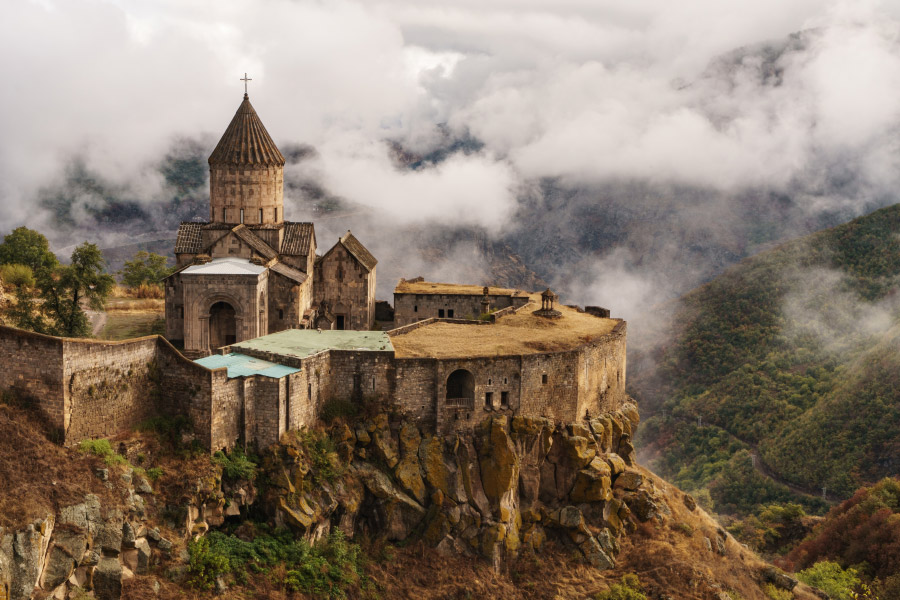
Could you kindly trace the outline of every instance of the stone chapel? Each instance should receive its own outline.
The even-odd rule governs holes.
[[[182,222],[175,243],[176,271],[165,280],[166,338],[184,347],[184,353],[191,357],[206,356],[220,347],[288,329],[307,328],[368,330],[374,325],[376,259],[349,230],[322,257],[316,255],[317,245],[313,223],[284,221],[283,174],[285,159],[274,143],[245,93],[237,112],[209,158],[210,176],[210,213],[208,222]]]

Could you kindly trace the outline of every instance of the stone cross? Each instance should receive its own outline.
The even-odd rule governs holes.
[[[251,81],[252,79],[247,77],[247,73],[245,71],[244,77],[241,79],[240,80],[244,82],[245,86],[245,96],[247,93],[247,82]]]

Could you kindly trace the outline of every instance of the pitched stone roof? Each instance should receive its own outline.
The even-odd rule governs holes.
[[[186,222],[182,222],[179,227],[174,251],[176,254],[185,253],[189,253],[196,254],[202,251],[201,229],[204,223]]]
[[[277,257],[277,252],[273,249],[264,241],[243,224],[232,227],[232,232],[251,247],[255,251],[267,259],[271,259]]]
[[[281,166],[285,165],[285,159],[272,140],[251,104],[246,93],[243,100],[231,122],[208,160],[210,165],[265,166]]]
[[[338,241],[354,256],[367,271],[371,271],[378,262],[374,257],[352,234],[348,229],[346,234]]]
[[[285,222],[285,225],[281,250],[280,254],[295,256],[301,255],[305,256],[309,254],[312,240],[314,239],[314,228],[312,223]]]
[[[292,267],[281,262],[277,262],[270,267],[270,270],[296,282],[302,284],[307,279],[307,275]]]

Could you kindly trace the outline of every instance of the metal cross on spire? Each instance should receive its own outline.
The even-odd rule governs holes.
[[[247,77],[247,73],[245,71],[244,77],[240,80],[244,82],[245,86],[245,95],[247,95],[247,83],[253,79]]]

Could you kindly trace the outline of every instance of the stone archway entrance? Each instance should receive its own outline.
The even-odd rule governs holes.
[[[468,408],[474,408],[474,400],[475,380],[474,376],[470,371],[463,369],[458,369],[450,374],[447,380],[446,391],[446,402],[447,406],[454,406]]]
[[[214,349],[231,344],[236,343],[236,315],[235,310],[229,303],[220,301],[213,304],[210,309],[209,328],[210,349]]]

